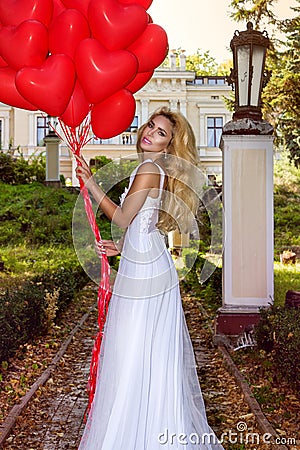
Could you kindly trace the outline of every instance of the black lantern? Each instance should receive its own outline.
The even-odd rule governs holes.
[[[242,119],[247,118],[260,121],[262,117],[261,109],[262,105],[261,98],[262,89],[268,80],[269,76],[264,69],[265,65],[266,51],[270,44],[270,40],[266,31],[261,32],[253,29],[253,24],[249,21],[247,25],[247,30],[242,32],[236,31],[230,45],[233,52],[233,68],[228,79],[229,83],[234,86],[235,92],[235,111],[233,116],[233,120]]]

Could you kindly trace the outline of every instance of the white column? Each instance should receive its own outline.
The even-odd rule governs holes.
[[[186,99],[181,99],[179,100],[180,106],[180,111],[186,118],[187,112],[187,103]]]
[[[60,172],[59,153],[59,144],[60,140],[55,134],[50,132],[44,139],[46,146],[46,182],[60,182],[60,175],[59,170]]]
[[[170,99],[169,101],[170,109],[173,111],[177,111],[177,106],[178,102],[177,98],[176,100],[174,99]]]
[[[139,126],[143,124],[148,120],[149,116],[149,100],[147,99],[141,99],[141,122],[139,125]]]
[[[258,312],[258,308],[266,306],[273,302],[274,291],[273,284],[273,137],[262,135],[253,136],[245,135],[223,135],[223,177],[224,233],[223,242],[224,246],[223,267],[223,306],[220,312]]]

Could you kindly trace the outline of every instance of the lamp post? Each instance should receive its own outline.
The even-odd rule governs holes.
[[[261,109],[262,105],[261,96],[262,90],[269,78],[268,73],[264,71],[267,47],[271,44],[266,31],[262,32],[253,30],[253,24],[249,21],[247,25],[247,30],[242,32],[236,31],[230,44],[233,54],[233,66],[234,66],[228,79],[229,83],[235,86],[235,111],[232,119],[251,118],[255,120],[261,121],[262,117]]]
[[[44,138],[44,142],[46,146],[46,176],[45,185],[55,187],[61,187],[60,177],[59,150],[59,146],[60,140],[50,125],[52,117],[48,116],[49,121],[49,125],[48,134]]]
[[[229,83],[233,85],[235,92],[235,104],[233,118],[223,128],[221,143],[223,154],[223,200],[224,212],[223,235],[223,303],[216,320],[216,337],[226,335],[238,336],[259,321],[259,308],[269,306],[273,301],[273,133],[273,127],[262,118],[261,92],[268,78],[264,68],[267,49],[270,43],[266,33],[253,30],[252,23],[248,22],[246,31],[236,31],[230,45],[233,52],[233,68],[229,77]]]

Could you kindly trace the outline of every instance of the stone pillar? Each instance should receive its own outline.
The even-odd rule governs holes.
[[[141,99],[141,122],[139,125],[139,126],[143,124],[148,120],[149,116],[149,100],[147,99]]]
[[[181,53],[180,56],[180,70],[182,71],[186,71],[186,55],[183,53]]]
[[[46,147],[46,177],[45,184],[58,187],[61,185],[60,178],[59,147],[60,140],[54,131],[50,131],[45,137],[44,140]]]
[[[180,111],[186,118],[187,112],[187,100],[185,99],[181,99],[179,100],[180,106]]]
[[[223,163],[223,201],[224,211],[223,234],[223,304],[218,313],[216,321],[216,335],[239,335],[259,321],[259,308],[269,306],[273,301],[274,292],[273,283],[273,139],[271,126],[265,122],[251,124],[249,129],[240,130],[244,134],[234,134],[235,128],[238,124],[234,120],[225,125],[222,137]],[[255,135],[246,134],[247,131],[253,130],[253,126],[258,128]]]
[[[171,99],[170,98],[169,103],[170,110],[175,111],[177,111],[177,106],[178,102],[177,98],[175,101],[175,99]]]
[[[176,69],[176,55],[174,53],[170,53],[169,57],[170,59],[170,69],[173,71],[177,70]]]

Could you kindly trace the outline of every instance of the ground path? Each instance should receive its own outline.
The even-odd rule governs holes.
[[[84,426],[84,415],[87,402],[86,384],[89,368],[89,363],[94,336],[96,332],[96,309],[90,314],[82,327],[76,334],[58,366],[44,386],[39,389],[36,395],[19,418],[15,427],[3,446],[5,450],[17,449],[32,450],[40,450],[77,449]],[[280,446],[264,445],[255,417],[244,399],[240,389],[232,375],[226,370],[221,352],[213,345],[208,325],[201,312],[194,312],[190,321],[190,311],[195,311],[192,300],[188,298],[184,300],[189,326],[193,326],[191,334],[198,366],[198,371],[202,390],[207,409],[208,420],[218,437],[225,433],[239,433],[233,435],[233,442],[224,442],[224,449],[229,450],[242,450],[246,449],[269,450],[275,448],[279,450]],[[247,432],[257,434],[261,439],[260,443],[235,444],[234,440],[237,436],[240,441],[245,438]],[[240,426],[248,429],[240,433]],[[194,323],[200,324],[195,328]]]

